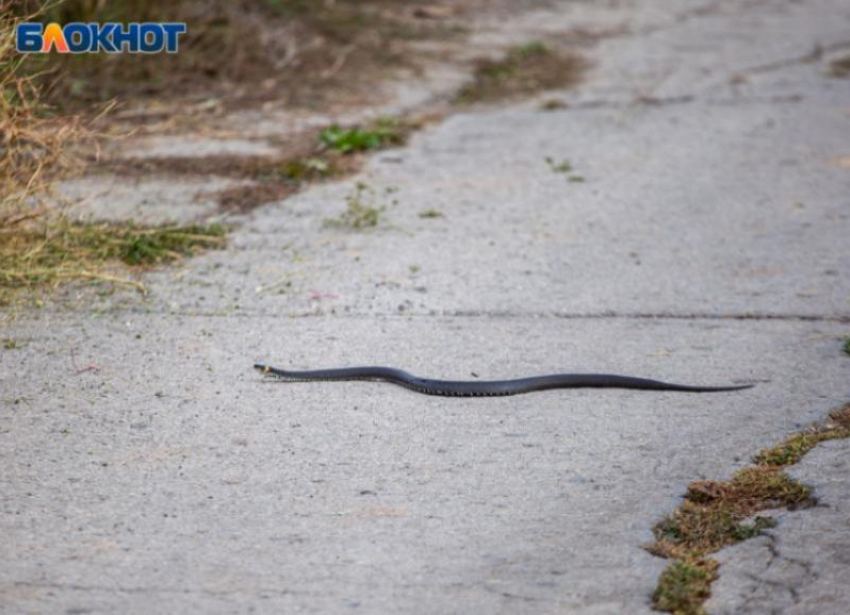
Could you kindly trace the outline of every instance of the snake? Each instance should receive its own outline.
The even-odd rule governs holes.
[[[752,384],[722,386],[703,386],[678,384],[644,378],[607,374],[585,374],[567,373],[506,380],[476,381],[452,381],[421,378],[399,369],[375,366],[299,371],[284,370],[257,363],[253,366],[264,375],[289,382],[347,381],[375,381],[395,384],[421,394],[454,397],[485,397],[508,396],[552,389],[581,388],[611,388],[700,393],[737,391],[752,388]]]

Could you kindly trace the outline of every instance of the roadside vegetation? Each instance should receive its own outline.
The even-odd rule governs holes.
[[[222,176],[247,181],[214,193],[222,212],[241,212],[286,197],[308,185],[354,173],[371,151],[402,145],[428,118],[383,118],[357,125],[332,125],[295,136],[280,145],[281,155],[269,157],[214,156],[100,160],[97,149],[109,133],[177,131],[189,115],[200,120],[194,128],[206,126],[210,116],[269,104],[325,110],[330,102],[355,107],[375,98],[376,85],[398,68],[417,65],[406,40],[454,38],[464,33],[460,22],[436,14],[425,1],[384,0],[317,2],[310,0],[177,0],[0,0],[0,203],[0,305],[8,305],[72,281],[99,281],[142,288],[134,269],[165,264],[201,250],[225,246],[226,230],[221,224],[155,227],[132,223],[105,223],[83,219],[51,192],[51,185],[86,168],[129,178],[154,175]],[[64,23],[102,21],[185,21],[189,26],[177,54],[42,54],[21,56],[14,51],[14,24],[22,19]],[[491,102],[575,83],[585,66],[578,56],[559,54],[538,41],[510,49],[501,61],[480,61],[473,81],[456,96],[457,103]],[[346,210],[325,225],[355,229],[377,227],[387,206],[361,185],[346,200]],[[440,217],[438,212],[426,211],[422,218]]]
[[[758,514],[767,510],[788,509],[812,505],[815,501],[810,488],[792,479],[785,471],[787,467],[796,464],[819,443],[828,440],[850,438],[850,404],[832,412],[828,420],[806,431],[794,434],[781,443],[761,451],[753,457],[753,465],[739,471],[728,481],[695,481],[689,485],[681,506],[654,527],[655,541],[646,548],[650,553],[673,560],[661,575],[652,601],[657,610],[682,615],[704,615],[703,603],[710,597],[711,584],[717,577],[719,563],[710,556],[724,547],[758,536],[764,529],[774,526],[773,518]]]
[[[162,228],[95,223],[74,219],[51,193],[51,182],[81,169],[81,149],[94,145],[95,137],[89,124],[84,124],[78,117],[57,115],[43,100],[43,88],[25,65],[26,59],[15,52],[13,31],[20,14],[20,5],[9,0],[0,2],[0,163],[0,305],[11,305],[25,291],[42,291],[72,280],[95,280],[127,284],[143,289],[124,272],[115,270],[116,265],[142,266],[164,263],[203,247],[215,247],[223,244],[223,228],[216,226],[195,226]]]

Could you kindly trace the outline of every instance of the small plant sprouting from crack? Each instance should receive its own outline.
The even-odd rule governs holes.
[[[376,227],[379,223],[381,214],[385,211],[386,206],[377,203],[377,195],[374,189],[362,182],[357,182],[354,191],[345,197],[347,209],[336,218],[328,218],[323,221],[325,227],[347,228],[357,230]]]
[[[850,356],[850,337],[849,337],[845,339],[843,346],[843,351],[846,355]]]
[[[419,218],[426,219],[430,219],[439,218],[443,217],[443,213],[439,210],[435,209],[427,209],[422,211],[418,213]]]
[[[370,150],[374,150],[389,146],[403,144],[411,128],[397,118],[382,118],[365,127],[343,128],[335,124],[322,131],[320,137],[322,144],[327,148],[345,154]]]
[[[548,156],[544,158],[544,159],[552,172],[560,174],[569,174],[568,179],[569,183],[581,183],[585,182],[585,178],[583,176],[576,174],[571,174],[574,169],[570,161],[564,160],[560,162],[556,162],[556,160]]]
[[[779,508],[790,509],[814,503],[811,489],[789,477],[783,468],[797,463],[820,442],[833,439],[850,438],[850,404],[831,412],[828,420],[806,431],[791,435],[781,443],[761,451],[753,457],[754,464],[737,472],[730,481],[697,480],[689,485],[681,506],[654,527],[655,541],[646,547],[650,553],[673,560],[661,575],[652,599],[656,610],[682,615],[704,615],[702,605],[710,594],[711,584],[717,577],[718,563],[708,556],[724,547],[758,536],[765,529],[774,526],[774,519],[757,515],[761,511]]]
[[[547,164],[553,173],[559,173],[563,174],[571,172],[573,169],[572,164],[568,160],[564,160],[559,163],[555,161],[552,157],[547,156],[544,160]]]

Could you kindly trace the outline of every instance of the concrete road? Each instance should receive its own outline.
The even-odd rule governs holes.
[[[244,217],[228,248],[148,276],[151,297],[91,297],[89,305],[54,307],[22,316],[2,333],[23,347],[0,353],[0,612],[9,613],[351,613],[387,614],[646,613],[663,561],[643,551],[655,522],[675,508],[689,480],[728,477],[753,454],[850,399],[850,360],[840,349],[850,325],[850,80],[827,77],[830,60],[850,52],[850,4],[836,0],[729,2],[687,3],[563,3],[523,16],[511,30],[482,30],[481,39],[585,29],[608,33],[587,53],[595,66],[578,89],[556,94],[568,108],[545,112],[537,101],[457,114],[417,134],[407,148],[377,154],[358,178],[318,187]],[[845,613],[848,602],[848,499],[847,441],[831,443],[798,470],[827,506],[786,514],[770,535],[727,549],[709,610],[713,613]],[[748,392],[708,395],[606,390],[555,391],[503,399],[441,399],[375,383],[282,384],[263,381],[250,367],[257,360],[295,368],[386,363],[434,378],[496,378],[569,371],[610,372],[699,384],[757,382]],[[371,186],[370,202],[386,208],[375,231],[356,232],[324,227],[324,219],[340,214],[357,180]],[[544,158],[570,162],[579,182],[551,169]],[[419,217],[430,208],[442,217]]]

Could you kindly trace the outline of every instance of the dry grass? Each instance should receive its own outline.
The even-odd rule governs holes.
[[[0,305],[12,304],[22,291],[51,288],[70,280],[98,280],[128,284],[142,289],[140,284],[112,272],[116,264],[139,266],[168,262],[203,247],[214,247],[223,244],[224,229],[219,226],[202,226],[147,228],[134,225],[97,224],[71,220],[50,195],[50,183],[82,167],[81,157],[72,154],[72,147],[94,143],[94,136],[88,126],[83,126],[78,118],[57,116],[42,101],[42,92],[35,77],[22,66],[27,57],[15,53],[13,31],[21,13],[20,5],[8,0],[0,0],[0,147]]]
[[[18,20],[12,12],[13,0],[0,0],[0,230],[6,230],[38,215],[44,204],[43,198],[48,190],[51,179],[75,166],[76,160],[68,154],[67,144],[72,140],[80,137],[82,128],[78,119],[50,117],[41,101],[41,92],[35,76],[25,74],[23,64],[26,59],[14,50],[14,28]]]
[[[681,615],[702,615],[702,603],[710,596],[710,584],[716,577],[717,562],[708,556],[724,547],[756,536],[773,524],[772,518],[757,516],[760,511],[782,508],[789,509],[813,503],[811,489],[787,476],[783,468],[796,463],[819,443],[830,439],[850,438],[850,404],[830,413],[829,420],[805,432],[794,434],[778,445],[760,451],[753,459],[756,464],[738,471],[730,481],[695,481],[689,485],[682,505],[654,527],[655,541],[646,548],[653,554],[674,560],[661,576],[653,598],[656,609]]]
[[[199,226],[141,227],[131,224],[98,224],[73,222],[64,217],[0,235],[0,303],[10,303],[17,291],[50,288],[71,280],[98,280],[130,285],[144,292],[144,288],[140,283],[110,273],[111,265],[120,263],[131,266],[148,266],[171,262],[200,249],[223,246],[226,229],[220,225]]]

